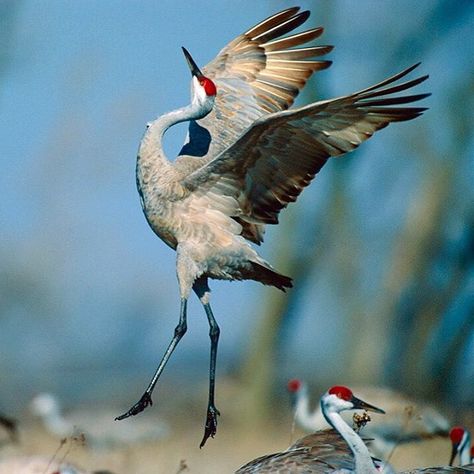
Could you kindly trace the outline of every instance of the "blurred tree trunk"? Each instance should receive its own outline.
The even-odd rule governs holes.
[[[264,290],[262,302],[257,309],[256,327],[252,332],[249,344],[240,371],[240,376],[245,388],[243,400],[242,421],[246,426],[264,423],[271,417],[272,411],[274,387],[279,356],[279,344],[282,328],[288,321],[292,313],[291,308],[295,305],[299,295],[299,288],[305,287],[304,282],[310,275],[321,253],[312,251],[318,241],[316,229],[309,239],[305,236],[305,243],[310,248],[301,250],[299,244],[303,240],[302,229],[307,232],[308,227],[307,222],[314,222],[320,208],[315,206],[312,215],[299,213],[297,205],[283,211],[285,215],[279,225],[275,256],[272,263],[277,270],[293,278],[294,288],[285,293],[276,291],[272,288]],[[326,2],[318,11],[318,15],[314,15],[304,24],[305,29],[329,23],[332,7]],[[309,83],[301,94],[305,103],[318,100],[316,89]],[[328,202],[338,202],[332,196],[328,196]],[[276,7],[272,6],[271,14]],[[307,225],[300,225],[303,221]]]
[[[374,380],[381,380],[385,371],[386,381],[395,386],[405,385],[422,391],[423,385],[420,381],[426,374],[427,367],[422,362],[422,355],[433,332],[434,327],[457,292],[465,275],[453,270],[451,278],[442,289],[429,283],[435,261],[445,244],[445,228],[451,214],[457,211],[462,213],[462,206],[456,206],[460,196],[456,192],[458,172],[468,154],[468,147],[472,133],[470,113],[472,109],[465,101],[473,87],[473,78],[462,87],[457,87],[452,92],[451,108],[444,116],[453,136],[450,152],[443,152],[430,146],[431,140],[426,136],[418,137],[417,143],[420,158],[424,161],[424,181],[408,209],[406,223],[395,244],[394,252],[386,274],[380,297],[370,314],[372,327],[361,341],[360,348],[353,359],[353,370],[363,371],[365,377]],[[384,372],[385,352],[388,347],[390,355]],[[373,350],[369,352],[363,348],[370,343]],[[371,342],[375,336],[379,342],[376,346]]]
[[[271,403],[275,374],[275,362],[277,358],[278,335],[285,315],[288,309],[292,292],[296,292],[294,288],[285,293],[277,291],[273,288],[264,290],[262,302],[256,309],[255,328],[250,335],[250,342],[241,371],[241,378],[245,387],[243,403],[245,407],[242,420],[245,424],[265,422],[270,415]],[[294,250],[291,246],[292,242],[291,235],[294,235],[295,214],[291,213],[285,221],[281,223],[281,232],[277,247],[277,257],[274,263],[279,272],[294,277],[294,282],[299,280],[297,273],[295,254]]]

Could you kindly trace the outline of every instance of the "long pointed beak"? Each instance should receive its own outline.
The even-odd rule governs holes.
[[[452,444],[452,449],[449,464],[449,466],[452,466],[455,458],[456,458],[457,452],[457,451],[459,444]]]
[[[356,409],[363,409],[367,411],[371,411],[376,413],[385,414],[385,411],[381,409],[367,403],[353,396],[351,400],[351,401]]]
[[[198,77],[203,75],[188,51],[187,52],[186,48],[182,47],[183,52],[186,59],[192,75]]]

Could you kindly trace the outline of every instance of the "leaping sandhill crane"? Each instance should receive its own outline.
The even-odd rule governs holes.
[[[216,434],[218,412],[214,401],[216,358],[220,330],[210,306],[209,278],[229,280],[253,280],[284,290],[292,286],[292,279],[278,272],[256,252],[250,243],[261,244],[266,224],[277,224],[280,210],[295,200],[331,156],[338,156],[354,149],[378,130],[392,122],[410,120],[420,115],[426,108],[405,106],[430,94],[385,97],[411,88],[424,81],[427,76],[395,84],[418,66],[413,66],[373,86],[349,95],[313,103],[301,108],[287,110],[312,73],[330,66],[330,62],[313,59],[330,51],[330,46],[298,47],[321,35],[322,27],[281,38],[305,22],[309,15],[296,7],[284,10],[261,22],[232,41],[201,71],[187,51],[183,48],[192,75],[191,104],[166,114],[149,123],[139,146],[136,171],[137,185],[144,214],[153,231],[177,253],[177,274],[181,304],[178,324],[167,349],[142,397],[119,420],[138,414],[152,403],[152,392],[168,360],[187,328],[187,301],[192,289],[201,301],[209,322],[211,346],[208,406],[204,434],[200,446]],[[182,121],[190,121],[187,141],[174,162],[168,160],[162,148],[162,137],[168,128]]]
[[[321,406],[325,419],[334,428],[317,432],[300,439],[285,451],[260,457],[248,463],[237,470],[235,474],[270,473],[319,473],[352,472],[367,474],[373,474],[380,473],[380,469],[388,472],[384,465],[371,457],[368,448],[359,436],[344,420],[340,415],[341,411],[360,409],[383,413],[384,411],[355,397],[349,388],[342,386],[336,386],[329,389],[321,398]]]
[[[459,455],[459,462],[461,466],[470,464],[473,460],[471,458],[471,436],[469,431],[465,427],[461,426],[455,426],[450,430],[449,435],[452,446],[452,450],[449,465],[452,465],[457,455]]]
[[[364,398],[369,399],[379,406],[383,406],[387,413],[385,417],[378,417],[370,423],[363,429],[362,433],[369,438],[374,438],[370,448],[379,456],[386,457],[397,444],[421,440],[436,436],[446,436],[450,427],[448,420],[432,406],[424,405],[409,399],[404,395],[391,389],[370,386],[354,388]],[[298,379],[292,379],[286,384],[291,395],[295,421],[303,430],[310,432],[322,429],[325,425],[325,420],[319,404],[313,411],[310,407],[310,398],[307,384]]]

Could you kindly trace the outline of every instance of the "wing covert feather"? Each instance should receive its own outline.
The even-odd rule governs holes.
[[[198,194],[211,191],[230,195],[238,200],[240,208],[239,220],[258,225],[277,223],[280,210],[295,200],[331,156],[337,156],[353,150],[374,133],[392,122],[409,120],[420,115],[426,109],[422,107],[402,106],[426,98],[430,94],[420,94],[395,97],[385,97],[391,94],[409,89],[426,80],[428,75],[393,86],[386,87],[411,72],[416,65],[371,87],[347,96],[314,103],[298,109],[278,112],[257,119],[238,140],[224,151],[215,159],[189,175],[183,182],[184,186]]]
[[[303,24],[309,16],[309,11],[299,12],[299,7],[292,7],[269,17],[236,38],[221,50],[216,57],[202,69],[203,73],[214,81],[217,87],[216,101],[212,112],[197,122],[200,127],[190,126],[188,142],[180,153],[197,156],[204,162],[210,161],[237,139],[256,119],[264,115],[287,109],[292,103],[313,72],[326,69],[332,62],[314,59],[330,52],[333,47],[328,45],[318,46],[299,47],[320,36],[324,28],[317,28],[280,38]],[[198,144],[202,139],[203,129],[208,132],[210,139],[204,154]]]

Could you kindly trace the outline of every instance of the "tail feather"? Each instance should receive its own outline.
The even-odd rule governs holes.
[[[286,291],[286,288],[292,288],[293,286],[291,278],[281,274],[268,267],[264,266],[261,264],[255,262],[251,262],[252,268],[254,273],[251,278],[264,284],[267,285],[273,286],[283,291]]]

